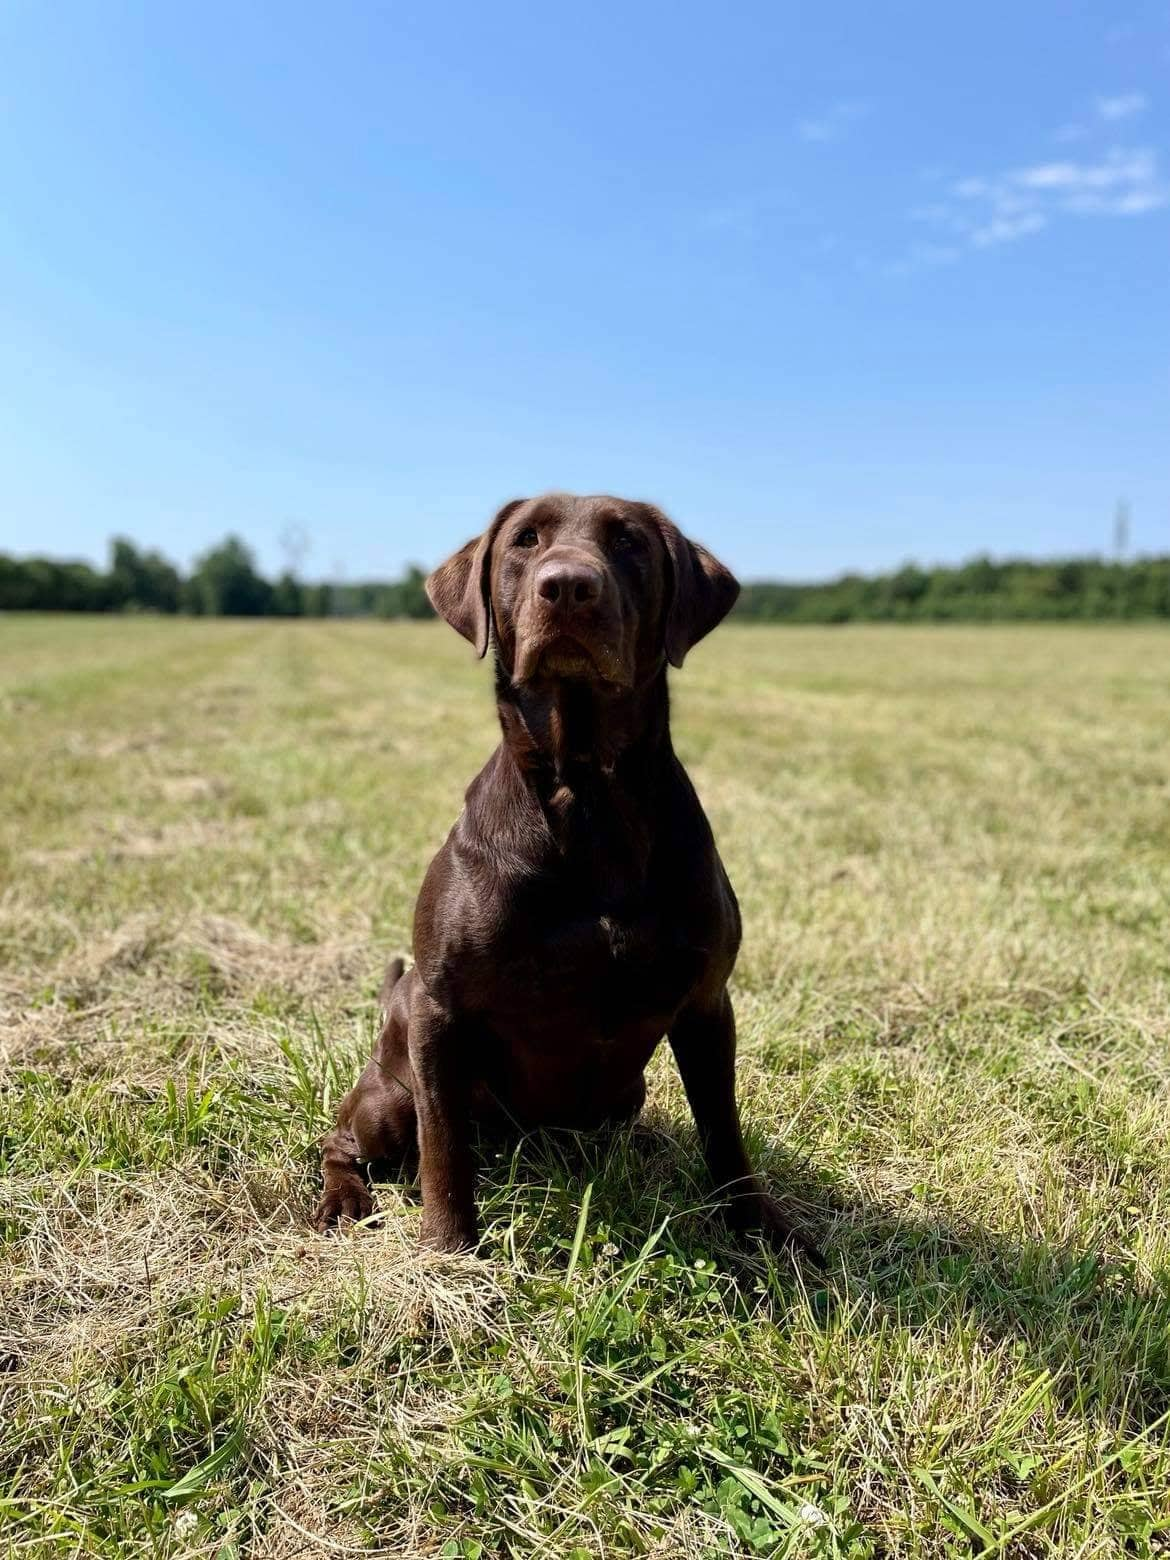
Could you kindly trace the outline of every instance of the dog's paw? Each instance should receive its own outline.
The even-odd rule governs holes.
[[[347,1229],[357,1222],[370,1216],[374,1211],[374,1203],[366,1183],[357,1176],[349,1176],[337,1183],[326,1187],[314,1213],[312,1221],[315,1229],[321,1233]]]
[[[478,1243],[478,1233],[473,1223],[470,1227],[451,1217],[431,1217],[424,1211],[420,1233],[420,1244],[426,1249],[450,1254],[473,1251]]]
[[[742,1227],[753,1230],[774,1249],[787,1251],[796,1255],[816,1269],[826,1271],[828,1264],[823,1254],[791,1221],[772,1197],[762,1194],[750,1202],[741,1215]]]

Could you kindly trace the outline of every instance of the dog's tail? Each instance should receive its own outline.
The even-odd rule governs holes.
[[[405,962],[400,956],[389,961],[379,995],[379,1002],[384,1014],[388,1012],[392,991],[405,972]]]

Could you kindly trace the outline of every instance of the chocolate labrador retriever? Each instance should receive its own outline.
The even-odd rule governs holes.
[[[428,870],[414,913],[414,968],[393,962],[383,988],[384,1022],[374,1053],[322,1147],[324,1190],[315,1218],[320,1230],[361,1218],[373,1210],[363,1168],[366,1162],[402,1158],[417,1142],[423,1203],[422,1240],[446,1252],[475,1246],[477,1238],[470,1122],[587,1127],[636,1116],[645,1098],[644,1070],[664,1034],[669,1036],[711,1174],[737,1227],[759,1230],[775,1242],[795,1241],[794,1232],[753,1171],[743,1144],[734,1090],[735,1022],[727,987],[742,936],[738,907],[700,803],[670,741],[666,670],[721,621],[736,599],[739,584],[722,564],[648,503],[556,494],[505,504],[487,528],[429,576],[427,591],[436,610],[484,656],[492,642],[502,741],[466,793],[466,807]]]

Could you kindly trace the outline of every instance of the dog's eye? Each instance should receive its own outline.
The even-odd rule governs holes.
[[[611,549],[617,552],[627,552],[635,550],[639,543],[639,538],[636,533],[623,526],[615,529],[610,538]]]
[[[531,548],[537,545],[539,538],[536,530],[530,526],[517,533],[513,545],[522,548]]]

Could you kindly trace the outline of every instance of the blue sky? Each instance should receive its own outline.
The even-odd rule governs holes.
[[[1170,3],[596,5],[198,4],[9,1],[0,18],[0,548],[104,559],[109,534],[121,530],[184,561],[231,528],[275,568],[290,521],[312,537],[305,573],[390,574],[411,558],[430,563],[477,530],[500,500],[552,486],[654,498],[744,575],[797,578],[989,551],[1041,555],[1106,547],[1116,499],[1129,498],[1134,548],[1170,551]]]

